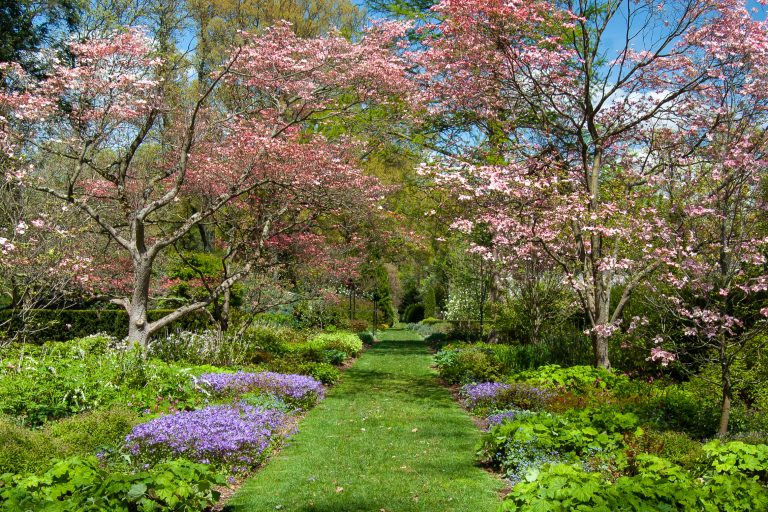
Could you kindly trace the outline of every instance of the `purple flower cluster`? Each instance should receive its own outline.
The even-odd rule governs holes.
[[[200,376],[200,380],[213,392],[217,394],[238,393],[260,390],[271,393],[283,398],[296,401],[315,401],[324,397],[324,388],[322,383],[309,376],[294,374],[283,374],[271,372],[254,373],[239,371],[235,373],[206,373]]]
[[[488,425],[489,429],[493,427],[501,424],[508,420],[510,421],[520,414],[521,410],[508,410],[493,414],[492,414],[487,417]]]
[[[494,382],[468,384],[462,387],[461,394],[465,399],[468,407],[474,410],[492,411],[496,410],[501,411],[513,408],[528,410],[537,410],[543,408],[552,398],[554,394],[547,390],[520,383],[509,384]]]
[[[242,404],[209,406],[202,409],[166,415],[136,426],[126,438],[126,446],[133,455],[145,460],[159,460],[170,457],[184,457],[204,464],[215,463],[236,471],[243,471],[257,464],[266,450],[277,440],[288,437],[290,420],[288,415],[277,410],[263,409]]]
[[[511,388],[511,386],[507,384],[496,382],[486,382],[482,383],[476,383],[468,384],[462,387],[460,393],[466,400],[467,406],[471,409],[482,404],[488,404],[494,402],[498,397]]]

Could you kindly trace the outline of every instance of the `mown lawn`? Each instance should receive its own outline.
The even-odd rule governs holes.
[[[342,383],[332,389],[325,401],[310,412],[300,425],[300,431],[275,459],[242,487],[224,509],[230,512],[281,510],[291,511],[378,512],[442,511],[473,512],[493,511],[498,507],[502,482],[475,465],[475,448],[480,434],[469,417],[452,399],[448,391],[439,385],[429,367],[431,358],[426,346],[412,332],[392,330],[382,334],[383,341],[365,353],[352,369],[346,372]]]

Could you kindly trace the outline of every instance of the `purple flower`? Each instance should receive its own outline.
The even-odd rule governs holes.
[[[510,389],[511,385],[497,382],[486,382],[469,384],[462,387],[460,394],[465,397],[468,407],[473,408],[480,404],[485,403],[492,402],[505,391]]]
[[[202,409],[166,415],[136,426],[126,438],[126,446],[132,454],[142,459],[158,460],[169,457],[184,457],[200,463],[213,463],[242,471],[259,463],[265,451],[276,441],[289,437],[289,416],[277,410],[263,409],[242,404],[209,406]]]
[[[522,383],[509,384],[494,382],[468,384],[463,386],[460,393],[465,398],[467,406],[471,409],[483,409],[487,411],[499,410],[500,411],[512,408],[531,410],[541,409],[554,396],[552,392]]]
[[[235,373],[205,373],[200,376],[200,381],[215,394],[242,393],[256,390],[260,390],[274,394],[280,397],[297,401],[314,401],[324,398],[324,389],[323,384],[311,377],[295,374],[283,374],[271,372],[253,373],[239,371]]]
[[[493,427],[501,424],[508,420],[510,421],[514,419],[520,412],[519,410],[509,410],[489,415],[487,418],[488,424],[489,429]]]

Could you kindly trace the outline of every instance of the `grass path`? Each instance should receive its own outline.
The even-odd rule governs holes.
[[[344,380],[330,391],[326,399],[310,412],[300,425],[300,431],[282,451],[239,490],[224,509],[229,512],[260,512],[273,510],[339,512],[491,512],[498,507],[501,482],[474,465],[474,451],[480,434],[466,413],[457,406],[446,389],[440,386],[430,368],[431,357],[423,342],[410,332],[391,330],[381,334],[382,342],[370,349],[344,375]]]

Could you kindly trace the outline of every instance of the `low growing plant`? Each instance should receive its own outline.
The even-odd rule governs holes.
[[[274,444],[286,437],[289,423],[288,415],[278,410],[260,408],[241,403],[229,405],[215,405],[192,411],[186,411],[159,417],[148,422],[136,426],[126,438],[126,446],[129,452],[139,460],[151,463],[169,459],[182,458],[205,464],[213,464],[233,472],[244,472],[260,463]]]
[[[220,496],[214,487],[226,484],[226,479],[209,466],[179,459],[161,463],[146,470],[132,473],[110,471],[102,467],[95,456],[81,458],[74,457],[59,461],[42,474],[13,475],[9,474],[0,475],[0,511],[8,512],[31,511],[80,512],[121,512],[150,511],[198,512],[217,502]]]

